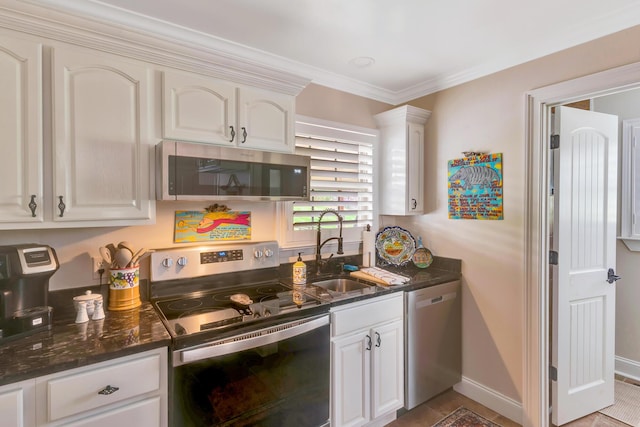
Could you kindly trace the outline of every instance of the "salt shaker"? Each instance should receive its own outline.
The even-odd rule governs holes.
[[[89,321],[89,317],[87,311],[87,305],[86,301],[78,301],[77,304],[77,313],[75,321],[75,323],[82,323],[87,322]]]
[[[99,298],[94,301],[94,311],[92,316],[92,320],[97,320],[104,319],[105,315],[103,307],[103,302],[102,298]]]

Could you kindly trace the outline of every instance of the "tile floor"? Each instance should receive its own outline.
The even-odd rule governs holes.
[[[505,427],[516,427],[521,425],[458,393],[452,389],[451,389],[407,412],[385,427],[426,427],[431,426],[461,406],[471,410],[491,421]],[[597,412],[564,425],[563,427],[629,427],[628,425],[617,420]],[[615,377],[619,380],[640,385],[635,381],[620,377]]]
[[[504,427],[516,427],[520,425],[472,400],[451,389],[424,403],[398,417],[399,418],[385,427],[426,427],[431,426],[461,406],[471,410],[491,421],[492,421]]]

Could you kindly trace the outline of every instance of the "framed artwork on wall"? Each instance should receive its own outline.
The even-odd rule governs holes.
[[[251,240],[251,212],[247,211],[175,211],[175,220],[174,243],[180,243],[226,241],[247,240]]]
[[[448,214],[450,219],[503,220],[503,206],[502,153],[492,154],[473,153],[474,155],[448,161]]]

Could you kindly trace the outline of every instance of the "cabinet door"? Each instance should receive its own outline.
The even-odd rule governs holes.
[[[275,151],[292,153],[295,147],[294,134],[294,100],[292,96],[254,89],[241,88],[239,92],[239,101],[238,124],[239,128],[238,145],[242,148],[250,148],[268,151]]]
[[[149,129],[151,125],[148,107],[149,84],[151,80],[151,70],[144,64],[126,60],[120,57],[82,49],[74,49],[65,46],[55,48],[52,56],[53,102],[54,127],[53,144],[54,168],[53,197],[54,221],[146,219],[151,218],[150,153],[153,148],[150,144]]]
[[[185,73],[171,72],[163,72],[163,135],[165,139],[172,139],[229,145],[235,145],[238,135],[236,125],[236,87],[219,81]]]
[[[342,338],[336,339],[332,342],[332,373],[333,377],[332,386],[332,404],[331,425],[335,427],[344,426],[354,427],[363,425],[369,420],[370,406],[370,358],[371,350],[367,349],[371,342],[364,334],[359,333]]]
[[[407,144],[407,150],[408,154],[407,159],[407,207],[406,209],[408,213],[422,213],[424,210],[424,170],[423,166],[424,160],[424,125],[412,123],[408,123]]]
[[[372,355],[372,419],[384,414],[402,407],[404,403],[404,354],[403,325],[402,321],[396,321],[385,325],[375,327],[372,331],[373,346]]]
[[[26,427],[35,426],[35,396],[34,392],[35,386],[35,380],[29,380],[0,387],[0,424],[4,427]]]
[[[42,49],[40,44],[11,37],[8,33],[2,32],[0,42],[0,128],[2,132],[0,143],[3,160],[0,175],[0,225],[19,222],[43,222],[43,156],[42,133],[42,70],[41,65]],[[36,205],[34,215],[28,205],[33,201]]]

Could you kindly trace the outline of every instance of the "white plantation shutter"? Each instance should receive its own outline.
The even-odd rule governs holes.
[[[331,127],[322,135],[322,127],[314,127],[311,135],[301,131],[312,125],[298,126],[297,131],[295,153],[311,156],[311,169],[310,200],[306,202],[293,202],[293,231],[316,230],[319,215],[328,208],[337,210],[343,218],[343,229],[362,227],[373,223],[373,136]],[[336,216],[328,214],[322,218],[323,229],[338,228],[338,222]]]

